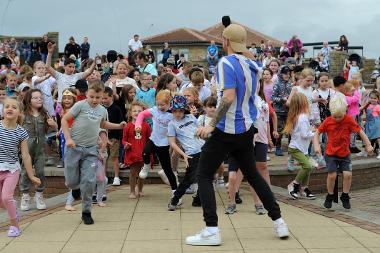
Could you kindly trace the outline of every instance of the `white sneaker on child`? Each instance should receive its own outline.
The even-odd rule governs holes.
[[[284,239],[289,237],[289,232],[287,224],[284,221],[280,222],[276,222],[275,220],[274,225],[274,229],[277,237],[281,238],[279,239]]]
[[[23,193],[22,196],[20,206],[20,210],[23,211],[28,211],[30,208],[30,195],[27,193]]]
[[[139,173],[139,177],[142,179],[146,179],[148,175],[149,169],[150,164],[149,166],[149,164],[147,165],[144,164],[144,165]]]
[[[170,185],[170,183],[163,169],[162,169],[158,171],[158,174],[162,180],[165,184]]]
[[[358,157],[367,157],[368,155],[368,153],[364,150],[363,150],[355,155]]]
[[[210,233],[208,229],[206,228],[203,229],[203,230],[196,234],[195,235],[186,237],[186,244],[190,245],[203,246],[216,246],[221,245],[221,236],[219,231],[218,231],[215,233]]]
[[[35,195],[36,208],[39,210],[45,210],[47,208],[46,205],[45,200],[44,200],[42,192],[36,192]]]
[[[111,185],[116,186],[120,186],[121,182],[120,178],[118,177],[114,177],[113,182],[113,184]]]
[[[217,179],[216,182],[216,187],[220,189],[224,188],[225,186],[225,182],[223,177],[221,177]]]

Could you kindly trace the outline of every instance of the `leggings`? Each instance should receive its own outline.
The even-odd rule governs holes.
[[[9,219],[16,219],[16,207],[14,197],[14,192],[16,187],[19,180],[20,172],[20,170],[18,170],[12,173],[9,171],[0,171],[0,207],[6,209],[8,213]]]
[[[150,140],[145,144],[142,156],[143,158],[144,164],[150,164],[151,160],[151,154],[157,154],[160,163],[170,183],[171,189],[176,191],[177,187],[177,182],[175,176],[171,167],[171,164],[169,150],[169,146],[162,146],[158,147]]]

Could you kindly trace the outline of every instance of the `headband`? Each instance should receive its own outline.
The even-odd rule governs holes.
[[[62,96],[71,96],[75,98],[76,97],[70,90],[66,90],[64,91]]]

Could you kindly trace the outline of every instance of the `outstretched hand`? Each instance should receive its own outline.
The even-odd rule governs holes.
[[[53,53],[53,52],[55,48],[55,43],[49,42],[47,46],[48,49],[48,53]]]

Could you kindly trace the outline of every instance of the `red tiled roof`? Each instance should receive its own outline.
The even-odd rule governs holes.
[[[167,41],[170,44],[195,44],[199,43],[202,44],[204,43],[209,44],[212,39],[218,44],[222,44],[222,40],[221,40],[220,36],[215,36],[198,31],[194,29],[188,28],[180,28],[163,33],[149,37],[143,38],[143,43],[152,45],[153,44],[162,44]]]
[[[271,40],[274,46],[281,46],[283,42],[259,32],[246,26],[234,21],[232,21],[232,23],[241,25],[242,26],[247,30],[247,46],[249,46],[253,43],[255,43],[259,46],[262,39],[266,42],[266,41]],[[220,22],[202,31],[204,33],[214,36],[220,37],[223,31],[224,27],[222,23]]]

